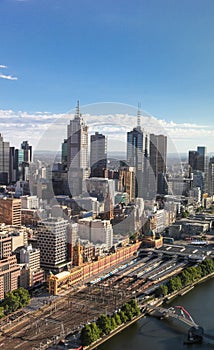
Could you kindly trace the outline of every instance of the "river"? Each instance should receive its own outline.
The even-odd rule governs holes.
[[[177,321],[169,320],[160,320],[150,317],[145,317],[109,340],[98,348],[98,350],[169,350],[178,350],[182,349],[201,350],[209,350],[214,349],[214,340],[212,345],[206,341],[202,344],[184,345],[183,342],[186,338],[187,330],[189,328],[184,329],[184,326]],[[181,305],[189,312],[196,323],[203,327],[206,333],[214,336],[214,279],[211,279],[197,286],[187,294],[181,297],[177,297],[169,306]]]

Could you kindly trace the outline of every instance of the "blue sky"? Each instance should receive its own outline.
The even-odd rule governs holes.
[[[213,39],[214,29],[214,0],[209,0],[8,0],[0,0],[0,20],[0,110],[5,111],[11,110],[18,114],[18,110],[30,114],[47,111],[54,114],[65,113],[76,105],[76,100],[80,99],[82,105],[105,102],[123,103],[135,106],[140,100],[143,110],[166,122],[203,124],[206,128],[213,129],[214,106],[213,102],[214,88],[214,43]]]

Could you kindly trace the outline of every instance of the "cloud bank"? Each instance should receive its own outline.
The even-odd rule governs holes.
[[[12,110],[0,110],[0,132],[6,141],[10,141],[11,145],[18,147],[23,140],[27,140],[33,145],[34,149],[43,150],[59,150],[67,132],[67,126],[70,120],[74,118],[74,113],[58,114],[43,112],[30,113],[21,111],[15,112]],[[173,147],[179,152],[186,152],[191,149],[195,149],[199,145],[204,145],[208,147],[208,152],[214,152],[213,146],[214,128],[210,126],[187,123],[177,123],[172,121],[168,122],[166,120],[158,119],[152,116],[145,115],[141,117],[141,125],[143,129],[150,133],[161,134],[167,135],[170,141],[168,148],[169,152],[174,152]],[[104,134],[108,137],[108,151],[126,151],[126,132],[132,130],[137,124],[137,119],[136,115],[123,114],[119,113],[115,114],[93,114],[89,113],[82,116],[89,128],[89,135],[97,131]]]

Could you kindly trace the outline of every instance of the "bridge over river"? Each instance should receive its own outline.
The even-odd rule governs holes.
[[[151,315],[160,318],[172,318],[177,320],[181,322],[189,327],[187,340],[183,343],[190,344],[196,343],[200,343],[204,340],[212,340],[214,343],[214,336],[208,335],[209,334],[204,334],[204,329],[195,322],[189,312],[182,306],[175,306],[168,308],[166,308],[149,304],[148,306],[147,304],[146,312]]]
[[[161,318],[170,317],[178,320],[188,325],[188,326],[198,328],[199,326],[193,319],[189,312],[183,307],[181,306],[176,306],[168,308],[160,307],[161,306],[156,306],[149,304],[147,307],[147,313],[159,318]]]

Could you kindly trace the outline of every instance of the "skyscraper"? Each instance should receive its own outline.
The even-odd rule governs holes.
[[[21,199],[15,198],[1,198],[0,201],[0,223],[4,223],[8,225],[21,226]]]
[[[137,127],[133,128],[133,130],[127,133],[127,159],[128,165],[135,168],[136,182],[136,190],[135,197],[147,198],[148,194],[148,174],[149,166],[148,162],[149,156],[149,134],[142,130],[140,124],[140,113],[138,110],[138,123]]]
[[[166,173],[166,166],[167,144],[167,137],[163,135],[160,135],[150,134],[150,188],[150,193],[155,193],[164,194],[164,189],[162,185],[164,184],[163,178]]]
[[[203,182],[200,186],[202,191],[202,193],[207,193],[208,189],[208,163],[207,148],[204,146],[198,146],[196,151],[189,151],[189,160],[190,170],[192,170],[194,174],[194,177],[199,176],[203,179],[202,183]]]
[[[46,269],[58,270],[61,267],[66,264],[67,258],[67,232],[68,222],[61,218],[50,218],[45,220],[38,224],[38,246],[40,250],[40,256],[41,266]]]
[[[190,150],[189,153],[189,165],[191,169],[190,170],[192,171],[197,170],[197,166],[198,152],[194,150]]]
[[[10,164],[10,146],[9,142],[7,142],[3,141],[3,138],[0,133],[0,184],[7,185],[9,182],[9,178],[10,168],[9,170]]]
[[[198,146],[197,149],[198,156],[197,161],[197,170],[199,170],[203,172],[206,172],[207,170],[207,148],[203,146]]]
[[[23,141],[21,145],[21,149],[23,150],[24,158],[24,162],[28,163],[32,162],[32,146],[29,145],[28,141]]]
[[[90,176],[93,177],[103,177],[103,170],[107,168],[107,141],[105,136],[97,132],[94,133],[96,134],[92,135],[91,134],[90,153],[90,162],[91,172]]]
[[[210,195],[214,195],[214,157],[211,157],[209,161],[209,165],[208,178],[208,192]]]
[[[78,102],[74,119],[70,121],[70,123],[67,128],[67,162],[68,180],[70,191],[73,196],[77,196],[82,193],[83,189],[83,183],[86,178],[88,178],[89,173],[88,168],[88,128],[85,123],[80,113],[79,102]]]

